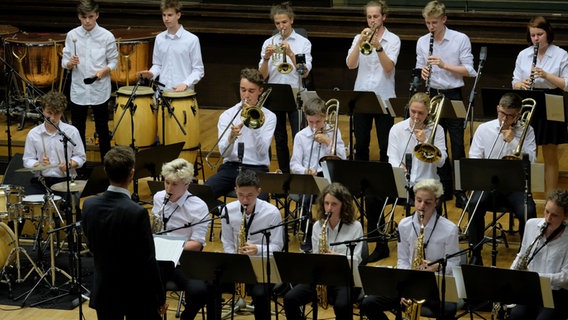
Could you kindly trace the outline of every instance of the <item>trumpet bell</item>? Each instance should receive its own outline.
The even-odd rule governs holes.
[[[441,158],[442,154],[439,148],[432,144],[423,143],[423,144],[416,145],[414,148],[414,154],[418,159],[419,160],[423,162],[430,163],[438,162]]]
[[[362,44],[361,44],[360,48],[360,52],[364,55],[369,55],[373,52],[373,48],[369,41],[367,41]]]
[[[285,62],[278,65],[278,72],[282,74],[288,74],[291,72],[293,68],[291,64]]]

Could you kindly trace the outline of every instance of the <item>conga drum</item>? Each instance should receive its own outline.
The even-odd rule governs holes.
[[[167,108],[160,107],[158,111],[158,138],[164,145],[173,144],[179,142],[185,142],[183,150],[193,149],[199,146],[200,140],[199,111],[196,97],[196,93],[189,89],[181,92],[169,91],[163,91],[163,97],[166,101],[161,103],[169,103],[174,112],[170,114]],[[180,129],[181,125],[187,133],[184,135]],[[165,124],[165,131],[162,131],[162,120]],[[162,118],[162,111],[166,110],[165,118]],[[173,115],[174,113],[180,125],[177,122]]]
[[[144,28],[129,28],[127,29],[121,29],[111,30],[116,39],[119,56],[117,68],[111,72],[111,79],[120,86],[134,84],[137,80],[136,72],[143,70],[149,70],[152,61],[153,43],[155,37],[158,33],[154,29]]]
[[[53,90],[60,76],[61,65],[60,67],[62,51],[64,44],[66,34],[62,33],[18,33],[12,37],[6,38],[7,50],[6,55],[11,54],[13,58],[15,69],[33,85],[42,88],[49,87]],[[21,89],[25,90],[25,86]]]
[[[136,92],[136,96],[132,103],[136,107],[133,116],[130,109],[125,111],[126,105],[131,95],[134,88],[133,86],[126,86],[118,89],[116,100],[116,107],[114,113],[114,124],[115,128],[114,139],[116,145],[130,146],[132,141],[132,121],[134,125],[134,137],[135,141],[134,145],[138,147],[147,147],[155,144],[156,140],[156,118],[157,114],[154,110],[154,91],[149,87],[139,86]]]

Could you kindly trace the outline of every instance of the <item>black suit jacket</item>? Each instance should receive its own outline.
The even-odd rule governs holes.
[[[161,283],[159,271],[155,256],[155,249],[147,210],[134,202],[126,195],[118,192],[106,191],[104,194],[87,199],[84,204],[83,211],[83,225],[87,239],[88,246],[94,257],[95,271],[93,288],[90,299],[90,307],[99,310],[127,313],[140,309],[155,310],[165,302],[165,293]]]

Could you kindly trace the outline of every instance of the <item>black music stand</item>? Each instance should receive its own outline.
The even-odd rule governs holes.
[[[272,88],[271,94],[267,97],[265,105],[268,109],[274,112],[282,111],[283,112],[291,112],[296,110],[297,106],[296,102],[292,88],[289,84],[280,84],[270,83],[265,86]]]
[[[408,110],[407,112],[409,98],[403,98],[397,97],[395,98],[390,98],[389,101],[391,108],[395,114],[395,117],[400,117],[404,119],[408,118]]]
[[[365,205],[365,197],[371,195],[393,198],[404,198],[405,196],[399,193],[394,175],[392,166],[390,163],[370,161],[342,160],[327,160],[326,166],[329,177],[332,182],[338,182],[343,184],[351,193],[361,213],[361,223],[364,227],[364,216],[366,216]],[[384,207],[380,215],[384,215]],[[379,216],[379,222],[381,217]]]
[[[180,259],[180,265],[183,272],[187,278],[207,281],[214,284],[217,292],[215,294],[215,317],[220,320],[221,310],[221,299],[222,289],[221,284],[228,283],[237,283],[256,284],[257,282],[250,258],[247,255],[212,252],[200,252],[184,251]]]
[[[275,252],[273,253],[278,270],[283,283],[301,284],[309,284],[315,286],[319,284],[334,286],[346,286],[351,289],[353,279],[351,270],[346,256],[340,255],[314,254]],[[316,295],[312,301],[313,313],[313,319],[317,319],[318,304]]]
[[[473,309],[484,305],[487,301],[492,302],[497,302],[505,304],[518,304],[539,307],[545,306],[538,273],[534,272],[470,265],[462,265],[461,268],[467,298],[476,301],[482,301],[481,305]]]
[[[457,161],[456,175],[460,180],[456,182],[456,188],[460,187],[461,190],[478,190],[491,193],[493,201],[493,218],[492,225],[493,229],[492,250],[492,265],[496,266],[497,248],[497,211],[496,200],[497,192],[503,193],[523,191],[526,191],[527,183],[525,172],[524,161],[507,160],[499,159],[461,159]]]
[[[98,166],[93,168],[84,188],[80,196],[82,198],[89,196],[98,194],[102,192],[106,191],[110,183],[107,177],[103,166]]]
[[[380,296],[396,299],[400,299],[401,297],[417,299],[425,299],[433,301],[440,301],[439,293],[434,272],[426,272],[418,270],[401,269],[385,267],[367,266],[359,266],[359,272],[365,293]]]
[[[354,146],[353,139],[354,132],[353,113],[369,114],[389,114],[380,106],[383,105],[379,101],[375,92],[365,91],[337,90],[316,90],[318,96],[324,100],[335,99],[339,100],[339,113],[349,115],[349,144],[350,148],[349,153],[349,159],[352,160],[354,155],[353,148]]]
[[[140,200],[138,194],[138,179],[145,177],[150,176],[156,179],[160,172],[162,164],[173,160],[179,157],[180,154],[185,142],[179,142],[171,145],[161,145],[142,149],[136,153],[135,172],[133,182],[133,189],[132,200],[139,202]]]
[[[303,174],[275,173],[257,173],[263,192],[274,194],[284,194],[284,205],[285,214],[284,222],[286,222],[290,216],[289,203],[289,196],[291,193],[298,194],[303,194],[318,195],[324,186],[325,182],[318,183],[315,176]],[[288,252],[288,224],[284,224],[284,246],[283,251]]]

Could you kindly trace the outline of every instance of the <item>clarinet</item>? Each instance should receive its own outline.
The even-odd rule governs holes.
[[[429,94],[430,86],[430,82],[432,70],[432,66],[430,63],[428,66],[428,74],[425,85],[426,93]],[[433,31],[430,35],[429,45],[429,49],[427,58],[433,55],[434,37],[434,33]]]
[[[533,47],[533,51],[534,51],[531,69],[530,72],[530,90],[533,90],[534,88],[534,84],[535,80],[533,70],[535,67],[537,63],[538,54],[539,48],[539,43],[536,43]]]

